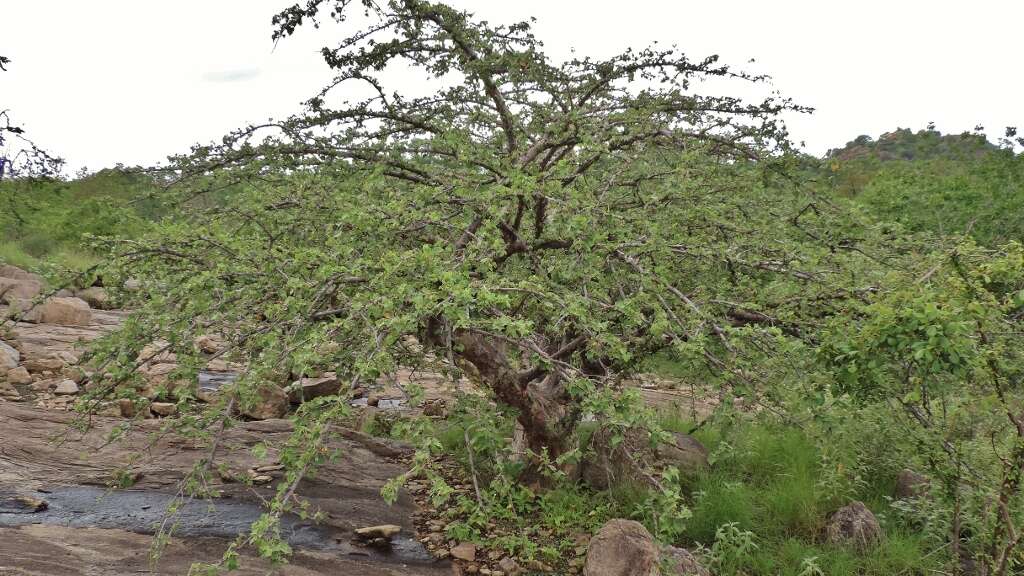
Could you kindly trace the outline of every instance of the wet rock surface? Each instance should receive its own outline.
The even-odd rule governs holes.
[[[150,536],[176,492],[177,484],[208,451],[191,440],[164,434],[150,446],[158,421],[139,421],[122,443],[107,444],[106,436],[119,419],[94,418],[95,428],[86,434],[70,431],[71,414],[35,408],[21,404],[0,403],[0,490],[11,496],[0,501],[0,575],[5,568],[28,574],[122,574],[114,563],[107,572],[88,560],[102,554],[106,542],[119,542],[143,562],[152,542]],[[433,560],[413,537],[412,515],[417,506],[404,491],[392,507],[384,503],[378,492],[387,480],[404,471],[409,448],[368,437],[357,432],[338,429],[340,438],[329,447],[341,454],[340,459],[321,468],[315,478],[303,481],[295,494],[325,515],[322,523],[312,524],[290,516],[282,523],[290,541],[313,564],[294,574],[335,574],[428,575],[448,573],[448,567]],[[229,479],[213,486],[223,497],[212,501],[192,501],[183,506],[175,536],[184,554],[200,541],[214,560],[229,541],[262,513],[260,498],[271,498],[280,476],[273,447],[282,444],[292,429],[291,423],[280,419],[246,423],[223,434],[218,462],[241,478],[251,470],[267,470],[271,483],[250,486]],[[44,559],[19,548],[39,540],[58,542],[79,541],[82,545],[68,554],[82,561],[76,571],[51,572]],[[349,543],[356,528],[386,524],[398,526],[403,530],[386,549],[362,547]],[[134,483],[129,490],[109,491],[105,488],[117,470],[129,464]],[[17,497],[45,501],[45,510],[14,512]],[[271,448],[261,459],[253,455],[252,447],[259,443]],[[78,530],[103,533],[104,538],[80,539]],[[175,557],[172,546],[168,566],[185,559]]]

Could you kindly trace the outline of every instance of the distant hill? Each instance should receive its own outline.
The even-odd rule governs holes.
[[[867,135],[861,135],[841,148],[833,149],[826,154],[826,158],[843,162],[872,159],[881,161],[912,160],[923,160],[935,158],[952,159],[975,159],[1001,149],[977,133],[945,134],[931,128],[915,132],[905,128],[899,128],[894,131],[882,134],[877,140]]]
[[[977,134],[943,134],[933,129],[920,130],[898,129],[875,138],[860,136],[843,147],[831,150],[822,161],[825,180],[835,195],[848,198],[878,220],[901,225],[908,232],[945,234],[969,234],[982,244],[992,245],[1012,240],[1024,241],[1024,156],[994,144]]]

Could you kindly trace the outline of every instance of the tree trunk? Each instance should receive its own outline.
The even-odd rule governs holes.
[[[558,375],[554,373],[547,374],[538,379],[527,382],[521,381],[520,371],[509,360],[503,343],[487,336],[468,332],[460,332],[456,338],[460,357],[474,366],[480,374],[481,380],[489,386],[500,401],[518,410],[517,418],[523,429],[527,448],[535,454],[546,453],[552,460],[564,454],[569,446],[569,440],[577,422],[579,413],[578,406],[567,394]]]

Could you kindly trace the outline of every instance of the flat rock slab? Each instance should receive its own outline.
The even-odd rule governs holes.
[[[51,539],[49,546],[62,546],[62,554],[83,560],[104,557],[104,540],[92,541],[56,531],[100,531],[128,548],[117,554],[136,554],[145,564],[154,523],[159,520],[178,484],[198,460],[209,456],[209,448],[189,439],[161,433],[159,421],[138,421],[121,442],[107,443],[107,433],[124,420],[95,417],[93,429],[84,434],[68,429],[75,415],[0,402],[0,492],[47,501],[47,510],[28,514],[0,514],[0,574],[121,574],[118,562],[110,562],[111,572],[91,570],[49,572],[33,549],[17,542],[37,538]],[[285,572],[281,574],[338,574],[423,575],[448,574],[447,562],[434,562],[413,538],[415,531],[411,516],[417,505],[403,490],[394,506],[386,505],[379,494],[386,481],[405,471],[404,459],[409,452],[407,447],[383,441],[349,430],[337,429],[338,436],[329,447],[340,455],[338,460],[321,467],[314,478],[302,481],[296,494],[325,515],[317,526],[286,518],[285,531],[299,549],[325,571]],[[181,543],[187,548],[200,540],[221,551],[231,537],[260,514],[259,498],[272,498],[280,473],[264,486],[249,486],[228,480],[213,486],[224,495],[211,504],[196,501],[186,506]],[[277,465],[277,449],[289,436],[293,426],[286,419],[244,423],[225,432],[219,444],[217,461],[241,478],[247,471]],[[397,538],[390,551],[366,549],[349,544],[355,528],[383,524],[399,525],[410,538]],[[136,480],[129,490],[108,492],[106,488],[118,469],[129,464]],[[251,449],[259,443],[267,448],[267,455],[257,458]],[[72,541],[79,542],[77,552],[65,548]],[[13,565],[23,572],[4,572]]]

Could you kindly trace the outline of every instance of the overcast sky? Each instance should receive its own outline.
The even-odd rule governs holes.
[[[775,88],[818,112],[790,121],[791,133],[816,155],[865,133],[874,136],[898,127],[921,128],[933,120],[943,132],[962,132],[982,123],[992,137],[999,137],[1006,125],[1024,125],[1024,29],[1024,0],[866,0],[838,2],[825,0],[655,0],[453,0],[454,4],[495,23],[537,17],[536,32],[554,58],[566,57],[572,47],[581,53],[607,57],[625,47],[675,43],[694,58],[719,53],[725,62],[741,65],[756,57],[747,69],[772,75]],[[309,32],[272,46],[270,17],[290,0],[0,0],[0,54],[13,59],[8,73],[0,73],[0,104],[42,145],[67,158],[72,171],[86,165],[93,170],[118,163],[151,165],[198,142],[213,141],[234,127],[291,113],[331,77],[317,52],[330,38],[328,31]]]

